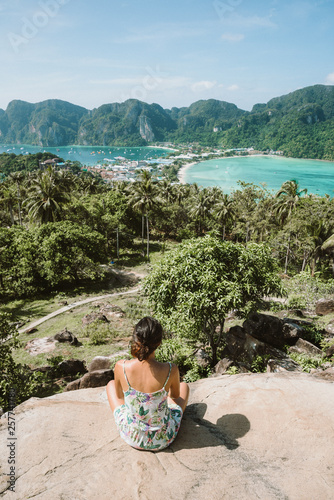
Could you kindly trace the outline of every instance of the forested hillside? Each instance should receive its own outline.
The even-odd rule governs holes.
[[[82,107],[58,100],[50,100],[35,104],[19,101],[12,101],[5,111],[0,109],[0,135],[2,143],[22,143],[45,146],[58,146],[74,144],[83,145],[130,146],[143,146],[155,142],[165,142],[184,143],[197,142],[203,145],[229,148],[250,147],[261,150],[273,149],[282,151],[288,156],[327,159],[334,160],[334,86],[315,85],[272,99],[268,103],[256,104],[250,112],[243,111],[233,104],[212,99],[195,102],[190,107],[165,109],[157,104],[149,104],[133,99],[121,103],[105,104],[91,111]]]
[[[264,150],[268,149],[283,150],[286,156],[327,159],[334,159],[334,86],[317,85],[312,87],[301,89],[284,96],[278,97],[271,100],[266,104],[258,104],[254,106],[251,113],[245,115],[224,134],[223,143],[230,147],[247,147],[251,145],[256,149]]]

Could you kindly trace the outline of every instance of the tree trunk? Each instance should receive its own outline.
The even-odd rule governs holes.
[[[147,228],[146,226],[147,232],[147,259],[149,262],[149,222],[148,215],[146,215],[146,224]]]
[[[288,260],[288,258],[290,250],[290,239],[291,235],[289,234],[288,244],[286,253],[285,264],[284,274],[287,274]]]
[[[143,256],[145,255],[144,246],[144,239],[145,223],[145,217],[146,216],[142,215],[142,250]]]

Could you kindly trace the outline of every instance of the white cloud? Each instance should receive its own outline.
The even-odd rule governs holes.
[[[191,85],[191,90],[194,92],[198,92],[212,89],[217,83],[216,81],[198,81],[200,82],[196,82]]]
[[[271,20],[272,14],[265,17],[257,16],[257,15],[246,17],[236,14],[228,18],[227,23],[234,26],[238,26],[240,28],[255,28],[260,27],[275,28],[278,26]]]
[[[239,42],[241,41],[246,37],[242,34],[224,33],[221,37],[222,40],[230,42]]]
[[[329,74],[328,74],[325,80],[326,85],[327,84],[331,84],[330,85],[334,84],[334,72],[333,72]]]
[[[228,88],[227,86],[227,90],[231,91],[235,91],[239,90],[240,87],[236,84],[234,84],[230,85]]]

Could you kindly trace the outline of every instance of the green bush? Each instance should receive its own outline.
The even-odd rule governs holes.
[[[318,347],[321,348],[321,344],[323,340],[324,337],[322,332],[316,325],[312,324],[308,325],[303,325],[303,330],[302,338],[312,343]]]
[[[13,349],[19,347],[17,333],[14,327],[10,322],[10,316],[7,314],[0,313],[0,371],[1,375],[0,384],[0,405],[4,412],[12,409],[19,404],[30,397],[37,394],[44,382],[44,376],[38,372],[32,372],[28,366],[15,363],[12,353]]]
[[[288,308],[291,309],[306,309],[307,307],[307,301],[305,297],[306,296],[300,296],[296,295],[298,296],[292,296],[288,301]]]
[[[108,323],[101,322],[100,320],[96,320],[86,326],[83,330],[83,336],[89,338],[89,344],[97,346],[97,345],[101,345],[106,344],[110,340],[114,338],[118,335],[118,332],[111,327]]]
[[[324,361],[322,358],[309,356],[306,354],[293,353],[289,353],[289,357],[294,361],[300,365],[303,371],[308,372],[313,368],[316,368],[321,367]]]
[[[266,372],[267,368],[267,363],[270,357],[269,355],[263,355],[265,356],[257,355],[253,360],[251,367],[251,371],[254,373],[262,373]]]
[[[178,366],[182,379],[187,382],[192,382],[201,378],[207,377],[209,373],[209,369],[199,366],[194,356],[192,347],[186,343],[184,339],[180,339],[177,337],[172,337],[174,338],[164,340],[156,352],[156,359],[161,362],[165,362],[170,361],[174,363]]]

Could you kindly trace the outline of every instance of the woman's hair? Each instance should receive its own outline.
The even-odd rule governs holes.
[[[146,360],[153,351],[155,351],[160,344],[162,340],[163,330],[161,324],[155,319],[151,317],[147,316],[142,319],[136,324],[134,328],[133,335],[131,343],[131,352],[132,356],[136,357],[140,361]]]

